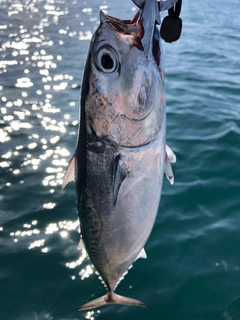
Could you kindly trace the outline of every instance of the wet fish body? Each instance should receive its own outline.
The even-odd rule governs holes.
[[[79,134],[76,151],[70,163],[63,182],[63,187],[74,178],[76,182],[77,192],[77,202],[82,239],[90,259],[106,285],[108,293],[104,296],[81,306],[79,310],[88,309],[114,303],[145,306],[142,302],[117,295],[114,290],[124,274],[140,254],[144,255],[143,248],[151,232],[156,216],[160,199],[164,168],[171,182],[172,175],[169,157],[166,153],[165,135],[166,127],[166,121],[164,91],[164,73],[162,67],[162,55],[159,32],[156,26],[157,17],[150,1],[133,21],[125,21],[100,13],[100,25],[92,39],[85,67],[82,85]],[[146,28],[146,14],[151,16],[150,26]]]

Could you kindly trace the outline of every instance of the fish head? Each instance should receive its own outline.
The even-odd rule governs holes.
[[[84,97],[84,105],[86,117],[86,126],[88,133],[96,136],[102,142],[114,145],[126,147],[133,147],[143,145],[156,139],[159,135],[161,130],[164,126],[165,116],[164,83],[164,75],[161,66],[161,58],[160,41],[156,36],[158,29],[156,32],[155,19],[153,22],[152,39],[149,39],[151,45],[144,40],[144,35],[149,34],[147,28],[144,29],[144,21],[140,19],[143,15],[141,10],[132,21],[128,20],[121,20],[107,15],[101,11],[100,16],[100,26],[96,31],[92,39],[89,50],[88,59],[85,70],[85,81],[88,81],[87,91]]]

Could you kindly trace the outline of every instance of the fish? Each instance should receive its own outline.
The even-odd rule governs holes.
[[[148,0],[131,20],[122,20],[100,12],[100,25],[92,37],[85,65],[82,82],[79,129],[76,150],[69,164],[62,183],[62,189],[73,179],[76,183],[77,206],[80,223],[81,236],[80,247],[84,246],[92,263],[104,282],[108,294],[80,306],[77,310],[85,310],[112,304],[119,304],[145,307],[144,302],[115,294],[116,287],[135,260],[140,257],[146,258],[144,247],[152,230],[156,217],[160,200],[164,170],[170,182],[174,182],[170,163],[176,160],[174,153],[166,145],[166,111],[164,89],[164,73],[162,51],[158,27],[159,19],[159,11],[155,0]]]

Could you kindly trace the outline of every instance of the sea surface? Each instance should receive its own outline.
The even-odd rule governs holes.
[[[76,208],[75,183],[70,183],[64,191],[60,190],[63,176],[76,144],[79,113],[79,95],[84,64],[90,40],[99,23],[99,10],[103,9],[109,14],[125,19],[131,19],[137,10],[131,0],[112,1],[108,0],[1,0],[0,5],[0,320],[74,320],[78,319],[115,320],[143,320],[147,319],[172,320],[240,320],[240,71],[240,2],[236,0],[223,0],[203,1],[184,0],[181,16],[183,20],[182,36],[177,43],[164,44],[166,79],[167,123],[167,142],[177,156],[177,163],[173,165],[175,183],[172,187],[165,177],[159,211],[154,228],[145,248],[149,258],[138,260],[117,288],[117,293],[144,301],[147,308],[119,306],[110,306],[91,311],[77,312],[78,306],[105,293],[105,288],[99,280],[85,252],[77,249],[79,238],[79,226]]]

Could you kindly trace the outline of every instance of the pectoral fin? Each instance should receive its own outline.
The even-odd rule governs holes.
[[[75,180],[75,164],[76,162],[75,153],[69,163],[68,167],[65,173],[62,184],[62,189],[64,189],[67,184],[72,181]]]
[[[128,173],[128,171],[122,159],[121,153],[115,157],[117,158],[114,159],[113,168],[113,194],[114,206],[115,206],[117,199],[119,190],[122,183],[126,177]]]

